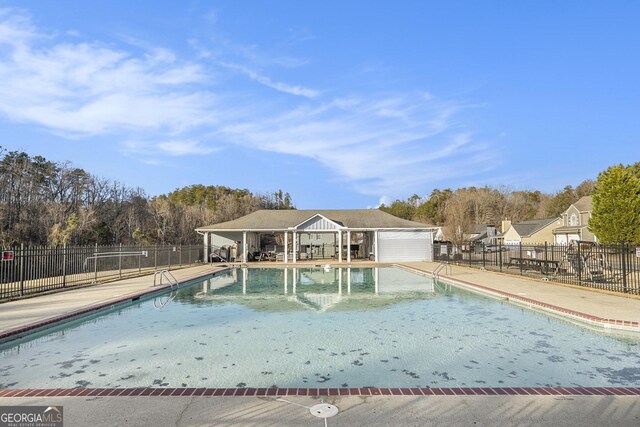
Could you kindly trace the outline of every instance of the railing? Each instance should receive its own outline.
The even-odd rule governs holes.
[[[486,245],[481,243],[456,245],[441,243],[434,243],[434,260],[451,262],[455,264],[520,275],[605,290],[640,295],[640,246],[623,244],[617,245],[601,245],[590,242],[575,242],[569,245],[532,244],[512,245]]]
[[[447,271],[448,271],[450,275],[452,271],[452,268],[449,262],[441,262],[432,273],[432,275],[434,279],[438,279],[439,277],[439,273],[443,270],[444,270],[446,275]]]
[[[203,245],[193,245],[122,246],[44,247],[30,247],[22,245],[17,247],[3,248],[3,259],[0,263],[0,300],[13,299],[70,287],[110,281],[147,274],[160,270],[190,266],[203,261]]]
[[[179,287],[179,283],[175,277],[170,271],[166,270],[162,270],[155,273],[154,274],[154,282],[153,286],[155,287],[157,283],[156,278],[160,277],[159,287],[163,285],[163,278],[167,280],[169,283],[172,290],[176,289]]]
[[[177,292],[179,288],[179,282],[170,271],[166,270],[155,272],[154,277],[154,288],[156,285],[156,280],[159,276],[160,280],[159,286],[163,286],[163,278],[169,282],[171,290],[171,293],[165,297],[160,296],[154,299],[153,304],[154,308],[160,310],[173,301],[173,299],[177,296]]]

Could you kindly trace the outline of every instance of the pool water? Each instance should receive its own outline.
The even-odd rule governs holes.
[[[596,332],[504,302],[483,297],[398,268],[309,268],[287,269],[231,269],[182,288],[172,298],[169,293],[126,305],[0,346],[0,388],[143,387],[441,387],[640,386],[640,339]]]

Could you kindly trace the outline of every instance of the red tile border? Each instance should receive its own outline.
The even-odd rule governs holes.
[[[555,313],[584,320],[590,323],[594,323],[605,328],[609,328],[612,326],[620,326],[624,329],[640,329],[640,322],[615,319],[608,319],[572,310],[525,297],[498,290],[471,282],[447,276],[441,275],[440,277],[454,283],[484,291],[492,295],[497,295],[504,298],[525,303],[537,307],[546,309]],[[429,272],[409,267],[410,270],[417,271],[423,273],[431,273]]]
[[[115,306],[119,304],[137,300],[143,297],[164,291],[170,288],[170,283],[165,286],[157,286],[148,288],[125,295],[107,300],[66,313],[19,326],[0,332],[0,342],[7,340],[14,336],[19,336],[23,334],[27,334],[44,327],[90,313],[100,310]],[[195,274],[182,279],[182,283],[190,282],[218,273],[225,269],[215,270]],[[141,279],[146,276],[140,276]],[[73,287],[68,289],[73,290]]]
[[[0,390],[0,398],[25,397],[107,397],[152,397],[156,396],[193,397],[213,397],[228,396],[242,397],[265,396],[273,397],[286,396],[308,396],[313,397],[336,396],[438,396],[537,396],[544,397],[561,395],[570,396],[635,396],[640,395],[640,387],[493,387],[471,388],[466,387],[442,388],[379,388],[375,387],[355,388],[151,388],[141,387],[137,388],[83,388],[61,389],[6,389]]]

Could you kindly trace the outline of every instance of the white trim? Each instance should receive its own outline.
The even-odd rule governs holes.
[[[335,230],[334,228],[326,231],[336,231],[336,229],[340,229],[345,228],[345,227],[328,218],[321,214],[317,213],[309,217],[300,223],[290,228],[298,230],[297,229],[303,224],[317,217],[318,217],[322,218],[336,226]],[[316,230],[313,231],[316,232]]]
[[[284,232],[284,262],[287,263],[288,261],[288,237],[289,233],[288,232]]]
[[[242,262],[245,263],[247,262],[247,231],[243,231],[242,251]]]
[[[293,258],[292,262],[295,263],[296,263],[297,257],[297,232],[293,231],[293,249],[292,247]]]

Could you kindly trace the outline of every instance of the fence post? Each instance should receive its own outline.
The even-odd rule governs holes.
[[[577,253],[578,273],[578,284],[581,285],[582,261],[581,250],[580,246],[581,246],[579,242],[577,242]]]
[[[179,253],[179,266],[181,269],[182,265],[182,245],[179,245],[178,249]]]
[[[469,264],[470,268],[472,264],[472,257],[471,259],[472,251],[472,247],[470,242],[467,246],[469,255]]]
[[[623,290],[624,293],[628,293],[627,281],[626,264],[627,249],[624,241],[623,240],[621,244],[622,268]]]
[[[502,253],[503,253],[502,241],[500,241],[499,244],[499,269],[501,273],[502,271],[503,257]]]
[[[21,243],[20,254],[20,296],[24,296],[24,258],[25,256],[24,243]]]
[[[66,286],[66,259],[67,247],[66,243],[67,242],[63,243],[63,263],[62,267],[63,281],[63,288],[67,287]]]
[[[154,272],[158,271],[157,270],[157,252],[158,246],[159,245],[155,244],[154,249]]]
[[[545,259],[544,266],[545,274],[548,274],[548,245],[546,240],[545,239],[544,254],[544,261]]]
[[[98,255],[97,257],[98,251],[98,244],[96,241],[94,251],[94,282],[97,283],[97,269]]]
[[[168,246],[168,266],[167,270],[170,270],[171,268],[171,254],[173,247],[174,246]]]
[[[121,280],[122,276],[122,243],[120,243],[119,246],[119,277]]]
[[[482,262],[483,268],[487,269],[486,268],[486,258],[485,254],[486,254],[485,248],[485,244],[486,243],[482,242],[482,248],[481,246],[482,252]]]
[[[519,244],[519,256],[520,260],[519,264],[520,268],[520,274],[523,275],[523,262],[522,245],[522,241],[520,241]]]

